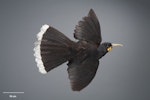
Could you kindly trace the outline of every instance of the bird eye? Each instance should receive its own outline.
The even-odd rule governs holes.
[[[107,51],[109,51],[113,48],[111,46],[107,48]]]

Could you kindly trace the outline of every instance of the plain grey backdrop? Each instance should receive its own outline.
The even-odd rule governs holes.
[[[150,0],[1,0],[0,3],[0,100],[7,100],[11,99],[8,94],[3,94],[3,92],[7,92],[15,91],[24,92],[24,94],[18,94],[15,100],[150,100]],[[82,17],[86,16],[91,8],[93,8],[100,22],[102,34],[103,42],[105,41],[118,43],[122,43],[125,47],[116,47],[104,57],[100,60],[100,64],[96,76],[89,86],[83,90],[79,92],[73,92],[70,88],[70,84],[68,79],[67,70],[66,72],[67,67],[66,63],[53,70],[47,74],[43,75],[38,72],[34,58],[33,53],[34,43],[36,39],[36,35],[40,30],[41,26],[44,24],[48,24],[54,27],[60,31],[73,40],[75,40],[73,37],[75,26]]]

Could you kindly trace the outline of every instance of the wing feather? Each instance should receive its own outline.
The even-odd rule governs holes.
[[[74,31],[74,37],[79,40],[84,40],[88,42],[92,42],[99,45],[100,44],[102,40],[101,38],[101,34],[100,25],[96,15],[94,11],[93,10],[92,8],[89,12],[88,16],[84,17],[81,21],[79,21],[77,26],[76,27]]]
[[[97,57],[92,55],[89,55],[91,51],[90,52],[86,50],[84,52],[84,50],[80,52],[79,52],[75,58],[71,61],[69,61],[68,66],[67,72],[68,70],[68,72],[71,85],[73,91],[79,91],[86,87],[92,80],[94,77],[96,73],[99,63],[99,61]],[[94,52],[93,52],[93,53],[97,54]]]

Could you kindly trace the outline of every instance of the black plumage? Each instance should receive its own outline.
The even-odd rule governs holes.
[[[112,49],[113,46],[123,46],[120,44],[114,44],[107,42],[101,43],[102,40],[101,35],[100,25],[96,15],[92,9],[89,12],[88,16],[84,17],[78,24],[75,28],[74,33],[74,38],[80,40],[77,42],[75,42],[71,40],[66,36],[65,35],[54,28],[47,25],[46,25],[41,28],[41,32],[37,35],[38,41],[36,42],[36,46],[34,50],[37,64],[41,73],[46,73],[60,65],[65,62],[68,61],[68,68],[67,70],[68,72],[71,85],[73,91],[79,91],[86,87],[92,80],[94,77],[98,68],[99,63],[99,59]]]

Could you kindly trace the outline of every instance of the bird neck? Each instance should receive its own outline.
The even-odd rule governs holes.
[[[108,52],[103,45],[100,45],[98,48],[98,54],[99,60],[101,58]]]

